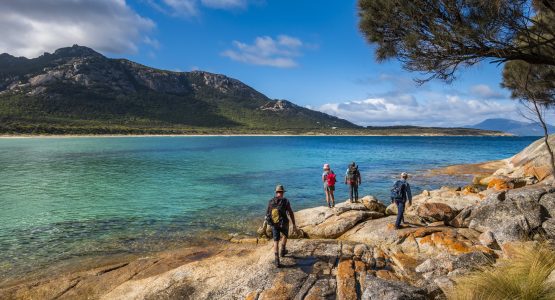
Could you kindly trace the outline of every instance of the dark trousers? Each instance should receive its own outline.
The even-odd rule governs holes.
[[[405,202],[401,200],[395,200],[395,204],[396,204],[398,209],[396,221],[395,226],[396,228],[400,227],[402,221],[403,222],[404,222],[404,218]]]
[[[358,201],[358,185],[356,184],[350,184],[350,200]]]

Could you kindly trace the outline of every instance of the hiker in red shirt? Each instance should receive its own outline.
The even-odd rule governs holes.
[[[326,201],[327,203],[330,208],[335,206],[334,192],[335,188],[336,177],[335,173],[331,170],[329,164],[324,164],[323,168],[324,170],[323,174],[322,175],[322,180],[324,185],[324,189],[326,197]]]

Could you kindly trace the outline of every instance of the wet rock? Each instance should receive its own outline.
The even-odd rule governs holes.
[[[442,203],[431,203],[427,202],[429,203],[424,203],[418,207],[417,212],[418,216],[429,222],[433,222],[440,221],[448,222],[456,216],[457,211],[453,210],[449,205]]]
[[[425,289],[415,287],[403,282],[386,280],[371,276],[367,276],[366,281],[366,286],[367,286],[362,295],[362,300],[372,300],[376,299],[385,300],[415,300],[426,299],[427,294]]]

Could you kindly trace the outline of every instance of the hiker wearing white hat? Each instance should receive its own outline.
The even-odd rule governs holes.
[[[408,175],[406,172],[401,172],[401,179],[396,181],[391,191],[391,199],[392,203],[395,203],[398,209],[397,217],[395,225],[396,230],[401,228],[401,222],[404,223],[404,212],[407,199],[410,207],[412,204],[412,196],[410,186],[408,182],[407,183]]]
[[[328,207],[331,208],[335,206],[334,192],[335,188],[336,177],[335,173],[331,170],[330,165],[326,163],[323,167],[324,173],[323,171],[322,178],[323,183],[324,187],[324,190]]]

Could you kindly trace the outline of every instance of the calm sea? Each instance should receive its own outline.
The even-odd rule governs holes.
[[[237,233],[253,234],[262,219],[267,201],[272,197],[275,184],[283,184],[294,210],[325,204],[321,181],[322,165],[328,162],[341,179],[349,162],[354,161],[360,166],[363,184],[360,189],[361,195],[372,194],[384,201],[394,178],[403,170],[412,174],[411,183],[416,192],[446,185],[465,185],[470,178],[460,177],[436,177],[422,176],[430,169],[454,164],[469,163],[505,158],[513,155],[536,139],[528,137],[124,137],[120,138],[46,138],[0,139],[0,275],[8,277],[71,258],[118,253],[139,253],[164,249],[174,245],[183,245],[215,233],[224,236]],[[338,199],[347,199],[347,188],[339,183],[336,193]]]

